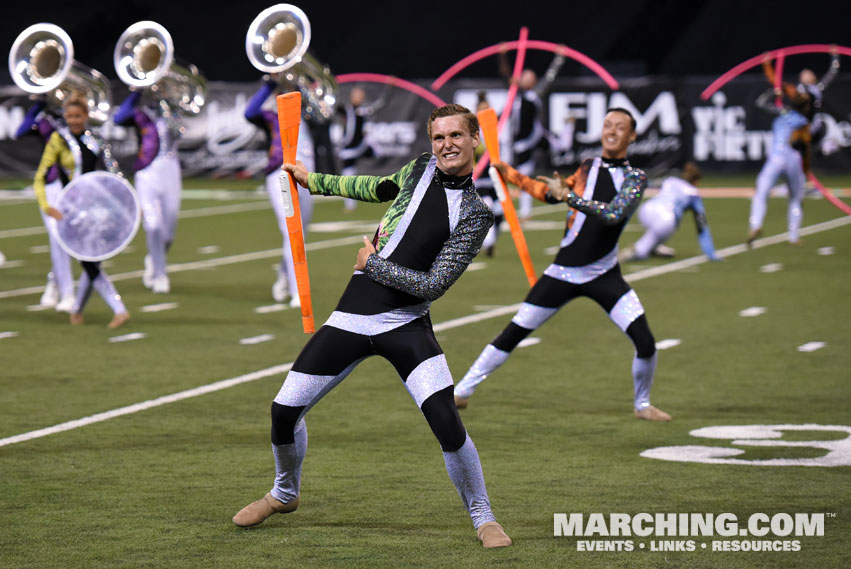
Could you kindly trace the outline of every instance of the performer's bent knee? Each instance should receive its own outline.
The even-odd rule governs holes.
[[[296,425],[301,414],[305,407],[304,406],[294,407],[286,406],[273,402],[271,409],[272,426],[271,431],[271,440],[274,445],[292,444],[295,439],[294,434]]]
[[[507,352],[511,352],[516,346],[533,331],[518,325],[511,321],[508,326],[503,331],[492,343],[497,349]]]
[[[435,393],[423,402],[421,410],[444,452],[454,452],[461,448],[466,440],[467,434],[454,403],[453,385]]]
[[[642,358],[648,358],[653,356],[656,352],[655,339],[651,331],[647,322],[646,315],[642,315],[632,322],[626,330],[626,334],[631,338],[635,348],[637,357]]]

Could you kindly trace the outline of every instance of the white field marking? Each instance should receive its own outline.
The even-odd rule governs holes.
[[[826,346],[826,342],[814,341],[813,342],[809,342],[798,347],[797,350],[801,352],[812,352],[823,348]]]
[[[238,342],[243,345],[252,345],[267,342],[273,340],[275,336],[271,334],[264,334],[256,336],[242,339]]]
[[[760,267],[760,272],[765,273],[772,273],[781,271],[783,268],[783,263],[770,263]]]
[[[178,215],[179,219],[184,219],[217,215],[232,213],[239,213],[251,211],[271,209],[271,206],[267,199],[262,201],[245,203],[241,204],[234,204],[222,206],[214,206],[185,210],[180,211]]]
[[[267,199],[266,201],[257,203],[253,202],[249,203],[207,207],[180,211],[178,215],[179,219],[201,217],[266,209],[272,209]],[[46,233],[46,228],[42,225],[16,229],[0,231],[0,239],[5,238],[19,237],[37,235]]]
[[[18,336],[18,332],[14,331],[7,331],[5,332],[0,332],[0,339],[10,338],[12,337],[16,337]]]
[[[31,227],[6,230],[0,231],[0,238],[6,238],[28,236],[42,234],[46,233],[46,229],[42,226],[35,226]]]
[[[679,270],[686,267],[709,262],[705,254],[689,258],[648,268],[625,275],[625,279],[629,281],[642,279]],[[803,228],[798,232],[801,236],[814,234],[851,224],[851,216],[845,216]],[[788,239],[788,232],[758,239],[753,242],[752,248],[757,249],[784,242]],[[748,248],[744,243],[727,247],[716,251],[717,256],[724,258],[747,252]]]
[[[0,440],[0,447],[75,429],[88,425],[131,414],[152,408],[222,390],[241,384],[286,372],[291,368],[293,362],[290,362],[221,381],[150,400],[63,423],[46,428],[5,438]]]
[[[19,267],[24,265],[24,261],[22,260],[11,260],[13,261],[6,260],[1,266],[0,264],[0,269],[6,269]]]
[[[750,307],[746,309],[741,310],[738,314],[742,317],[753,317],[761,315],[767,311],[766,307],[758,307]]]
[[[665,339],[655,343],[656,349],[659,350],[663,350],[671,348],[677,346],[681,344],[681,339]]]
[[[146,338],[146,333],[136,332],[123,335],[113,337],[109,338],[109,342],[114,343],[130,341]]]
[[[286,304],[275,304],[271,305],[261,306],[255,308],[254,312],[259,314],[263,314],[281,311],[288,309],[290,307]]]
[[[364,220],[345,220],[341,221],[336,221],[313,223],[310,224],[309,229],[311,233],[331,233],[336,232],[373,233],[377,226],[376,222]]]
[[[506,305],[498,304],[490,304],[488,305],[475,305],[473,306],[473,310],[479,312],[486,311],[502,307]]]
[[[474,262],[469,265],[468,266],[466,270],[469,271],[475,271],[484,269],[488,266],[486,262]]]
[[[0,447],[35,439],[96,423],[182,400],[203,395],[289,371],[293,362],[283,364],[169,395],[75,420],[38,430],[0,439]],[[521,307],[521,303],[511,305],[499,307],[484,313],[457,318],[436,324],[433,328],[436,333],[516,312]],[[683,264],[698,264],[708,262],[708,257],[699,256],[639,271],[628,276],[633,281],[645,279],[679,270]],[[800,235],[816,233],[851,223],[851,215],[804,228],[800,231]],[[754,247],[761,247],[783,242],[787,237],[786,233],[754,241]],[[746,252],[748,247],[742,244],[716,251],[719,256],[724,257]],[[349,239],[360,240],[360,236]]]
[[[563,230],[565,225],[565,221],[535,220],[536,221],[528,220],[523,225],[523,231],[540,231],[559,230]]]
[[[470,315],[450,320],[440,323],[434,325],[433,328],[436,333],[473,323],[508,314],[512,314],[518,311],[523,303],[516,304],[503,306],[483,313]]]
[[[158,312],[175,309],[179,306],[177,302],[168,302],[166,303],[155,304],[142,306],[140,310],[143,312]]]
[[[38,245],[36,246],[30,247],[29,252],[33,254],[40,254],[47,253],[51,250],[49,245]]]
[[[834,247],[830,246],[826,247],[822,247],[817,250],[818,255],[820,255],[825,256],[834,254]]]
[[[560,248],[559,246],[552,246],[544,249],[543,253],[546,255],[550,256],[555,255],[559,252]]]
[[[37,305],[30,305],[25,308],[29,312],[38,312],[48,310],[50,310],[54,308],[53,306],[44,305],[40,304],[35,304]]]
[[[520,342],[516,347],[521,348],[532,346],[541,343],[541,339],[537,337],[528,337]]]
[[[192,262],[173,264],[167,266],[168,274],[192,270],[201,270],[213,268],[220,266],[269,258],[280,258],[282,248],[278,248],[228,256]],[[306,251],[313,251],[342,246],[362,243],[362,239],[359,235],[326,240],[306,244]],[[0,291],[0,299],[42,293],[44,289],[44,285],[6,291]],[[113,282],[139,278],[142,276],[143,270],[136,270],[123,273],[111,274],[110,278]]]
[[[209,254],[213,254],[219,252],[220,248],[216,245],[212,245],[210,246],[206,246],[198,248],[197,253],[204,255]]]

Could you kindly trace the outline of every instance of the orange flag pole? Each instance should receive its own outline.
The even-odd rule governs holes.
[[[493,179],[496,193],[502,205],[505,218],[509,225],[512,237],[530,286],[534,286],[536,282],[536,275],[525,238],[523,233],[513,204],[504,181],[497,170],[492,165],[489,170],[489,175]],[[489,108],[476,113],[483,133],[486,148],[493,162],[500,162],[498,138],[498,121],[495,109]]]
[[[284,172],[281,177],[281,188],[283,196],[286,221],[301,307],[303,329],[306,334],[315,332],[307,261],[306,260],[302,222],[297,185],[293,177]],[[297,92],[289,92],[276,97],[284,163],[295,164],[299,129],[301,116],[301,94]]]

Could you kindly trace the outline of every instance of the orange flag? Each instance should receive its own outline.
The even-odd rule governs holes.
[[[492,165],[489,169],[489,175],[493,179],[497,195],[502,205],[505,219],[509,225],[512,237],[530,286],[534,285],[536,281],[536,276],[525,238],[523,233],[512,201],[510,197],[505,184],[497,170]],[[495,109],[489,108],[478,112],[477,115],[484,138],[485,145],[493,164],[500,161],[498,137],[498,119]]]
[[[313,333],[315,329],[314,325],[308,268],[306,258],[298,191],[296,183],[292,176],[284,173],[281,178],[287,228],[288,232],[301,307],[303,329],[306,334]],[[298,91],[277,95],[276,100],[284,163],[295,164],[301,115],[301,95]]]

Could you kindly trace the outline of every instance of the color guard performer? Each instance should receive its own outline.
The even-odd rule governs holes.
[[[698,234],[699,245],[706,256],[713,261],[720,261],[716,254],[703,203],[696,186],[701,176],[700,170],[694,162],[688,162],[684,165],[681,177],[671,176],[665,179],[658,194],[641,205],[638,211],[639,220],[646,230],[643,236],[630,247],[624,249],[620,257],[621,261],[646,259],[652,255],[664,257],[673,257],[674,250],[662,245],[673,235],[687,210],[693,213]]]
[[[449,105],[433,110],[427,128],[432,149],[390,176],[336,176],[308,172],[303,164],[284,164],[284,169],[314,194],[343,196],[370,202],[391,202],[371,242],[365,238],[357,257],[356,270],[334,312],[301,351],[272,405],[272,448],[277,468],[273,489],[259,500],[245,507],[232,519],[237,526],[255,526],[274,514],[295,511],[299,506],[301,469],[307,446],[306,413],[368,356],[382,356],[391,362],[440,443],[448,473],[472,519],[484,548],[503,547],[512,543],[492,514],[477,450],[464,427],[452,400],[453,383],[446,359],[434,335],[429,314],[430,304],[448,290],[475,257],[494,218],[476,194],[472,179],[474,149],[479,143],[478,118],[461,105]]]
[[[455,388],[455,403],[460,408],[465,408],[478,385],[505,362],[514,348],[533,331],[550,319],[565,304],[577,297],[586,296],[597,302],[633,343],[635,351],[632,367],[635,415],[642,420],[671,421],[670,415],[650,404],[650,396],[657,360],[655,342],[638,296],[620,274],[617,242],[629,218],[638,206],[646,185],[646,176],[642,170],[632,167],[626,159],[628,146],[635,138],[635,120],[627,109],[613,108],[608,111],[604,119],[602,135],[602,157],[584,160],[574,175],[564,181],[559,178],[536,181],[503,164],[496,165],[506,180],[541,200],[551,203],[566,201],[569,206],[566,229],[556,258],[529,292],[519,311],[499,336],[487,346]]]
[[[799,230],[802,223],[802,201],[806,177],[805,172],[809,169],[810,141],[809,121],[813,113],[813,99],[808,90],[798,91],[794,85],[783,83],[781,88],[765,91],[755,102],[759,108],[777,116],[772,123],[772,143],[767,159],[757,178],[755,192],[752,198],[749,217],[749,230],[746,243],[749,247],[761,234],[770,189],[781,175],[786,178],[788,189],[788,205],[787,216],[788,240],[793,245],[799,244]],[[763,65],[766,76],[770,83],[774,84],[774,72],[769,60],[764,60]],[[774,101],[774,97],[783,97],[784,104],[778,108]]]

